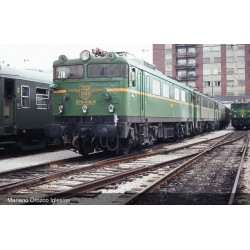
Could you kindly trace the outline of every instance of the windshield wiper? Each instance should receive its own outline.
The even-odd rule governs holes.
[[[60,80],[64,81],[68,79],[71,79],[73,76],[73,74],[68,74],[70,75],[66,78]]]

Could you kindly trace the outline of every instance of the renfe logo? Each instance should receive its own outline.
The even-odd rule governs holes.
[[[67,91],[70,93],[79,93],[79,97],[83,100],[77,100],[76,103],[78,105],[80,105],[84,103],[93,104],[97,103],[94,100],[93,103],[87,100],[90,100],[93,94],[93,93],[100,92],[104,91],[106,89],[98,88],[92,88],[92,85],[81,85],[79,89],[72,89]]]

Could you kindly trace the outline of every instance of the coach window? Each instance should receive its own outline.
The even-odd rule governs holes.
[[[174,91],[174,97],[176,100],[180,100],[180,90],[177,88],[175,88]]]
[[[131,86],[135,87],[136,85],[136,72],[135,68],[131,68],[130,75],[130,81],[129,85],[131,88]]]
[[[30,108],[30,88],[27,86],[21,86],[21,104],[22,108]]]
[[[36,91],[36,108],[39,109],[47,109],[47,106],[49,97],[49,93],[48,89],[41,88],[37,88]]]

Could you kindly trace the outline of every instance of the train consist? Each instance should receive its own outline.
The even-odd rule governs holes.
[[[22,150],[30,150],[44,148],[48,142],[49,138],[45,134],[45,126],[53,122],[53,114],[48,111],[48,102],[50,98],[50,85],[52,82],[52,74],[46,74],[42,72],[32,70],[16,69],[9,66],[0,65],[0,147],[13,146]]]
[[[126,153],[133,148],[139,148],[145,145],[152,145],[156,140],[172,138],[183,138],[191,135],[222,128],[228,125],[230,118],[229,111],[223,104],[168,77],[157,71],[153,65],[141,60],[129,58],[125,52],[105,52],[98,49],[91,52],[85,50],[81,53],[80,58],[70,60],[64,55],[60,56],[58,60],[54,62],[54,82],[52,86],[54,95],[54,113],[56,122],[48,130],[48,134],[53,133],[62,134],[64,142],[67,148],[75,150],[81,154],[87,154],[96,150],[113,151]]]
[[[250,101],[248,101],[244,99],[241,99],[231,104],[231,122],[233,127],[238,130],[249,129],[250,129]]]

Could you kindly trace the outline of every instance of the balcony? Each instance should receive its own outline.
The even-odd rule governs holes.
[[[177,76],[176,79],[180,81],[194,81],[198,79],[198,76],[196,75],[187,75],[183,76]]]
[[[197,57],[198,53],[192,53],[186,52],[188,53],[178,53],[176,54],[176,58],[193,58]]]
[[[196,44],[175,44],[176,47],[195,47],[198,45]]]
[[[178,69],[185,69],[183,70],[188,69],[196,69],[198,66],[198,64],[179,64],[175,65],[175,68]]]

